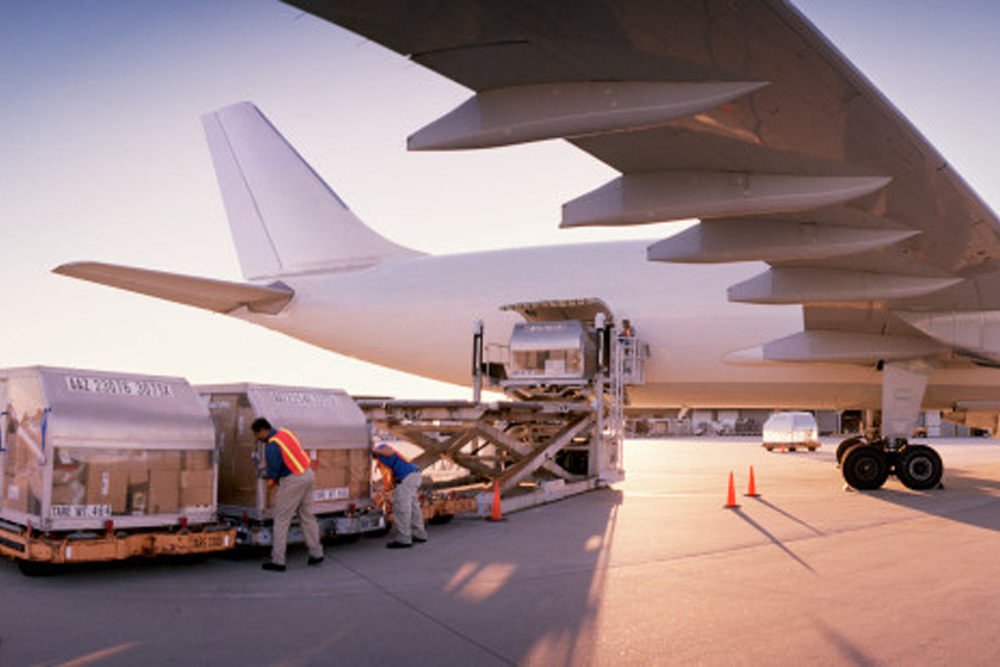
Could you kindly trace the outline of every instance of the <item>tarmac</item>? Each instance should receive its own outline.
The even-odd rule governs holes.
[[[324,564],[308,568],[304,549],[291,550],[287,573],[263,572],[260,554],[208,558],[202,562],[136,561],[76,568],[51,577],[25,578],[12,562],[0,562],[0,665],[614,665],[993,665],[1000,656],[995,618],[1000,582],[1000,448],[994,440],[930,441],[945,461],[944,489],[912,492],[891,478],[882,490],[862,493],[846,490],[833,456],[837,441],[827,441],[818,452],[768,453],[753,439],[630,440],[625,448],[626,480],[612,487],[508,515],[499,524],[466,517],[430,527],[430,542],[405,550],[385,550],[386,537],[327,546]],[[738,508],[725,508],[731,471]],[[759,497],[745,497],[751,465]]]

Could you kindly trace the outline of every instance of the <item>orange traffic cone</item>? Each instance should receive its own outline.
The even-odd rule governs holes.
[[[782,443],[781,453],[786,453],[786,447],[784,443]]]
[[[734,509],[739,507],[735,500],[734,474],[731,470],[729,478],[727,502],[723,508]]]
[[[494,488],[494,493],[492,505],[492,511],[491,516],[486,519],[488,521],[492,521],[496,522],[503,521],[501,506],[499,481],[495,481]]]
[[[749,478],[748,489],[745,495],[749,497],[759,497],[760,494],[757,492],[755,484],[755,479],[753,466],[750,466],[749,474]]]

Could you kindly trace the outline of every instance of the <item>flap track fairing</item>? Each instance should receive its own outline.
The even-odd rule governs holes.
[[[555,138],[567,138],[599,133],[630,130],[657,125],[702,112],[750,93],[766,85],[762,82],[572,82],[537,84],[501,88],[478,93],[450,112],[408,137],[409,150],[444,150],[494,147]]]
[[[872,193],[888,185],[891,179],[877,176],[809,176],[736,172],[666,171],[626,174],[584,195],[564,204],[561,227],[633,225],[689,219],[772,214],[805,210],[846,202]]]

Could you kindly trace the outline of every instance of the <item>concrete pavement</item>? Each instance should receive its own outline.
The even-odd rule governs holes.
[[[385,550],[381,538],[327,547],[326,563],[306,568],[304,549],[291,552],[288,573],[262,572],[259,558],[211,558],[202,563],[140,562],[86,567],[49,578],[25,578],[12,563],[0,563],[0,665],[511,665],[818,665],[993,664],[1000,654],[993,618],[1000,581],[1000,445],[981,439],[945,444],[934,442],[945,462],[944,490],[913,493],[891,479],[882,491],[847,492],[833,461],[834,441],[816,453],[767,453],[754,440],[694,440],[631,441],[626,448],[627,481],[607,489],[515,514],[500,524],[465,518],[431,528],[429,542],[409,550]],[[739,509],[724,509],[729,471],[734,471]],[[743,497],[751,464],[761,497]]]

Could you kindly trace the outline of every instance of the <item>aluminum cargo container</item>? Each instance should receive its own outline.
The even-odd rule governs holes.
[[[764,424],[762,434],[763,446],[770,451],[774,449],[787,447],[790,451],[794,451],[798,448],[808,448],[811,452],[820,446],[816,418],[809,412],[783,412],[773,414]]]
[[[271,539],[265,525],[272,519],[275,489],[259,476],[259,468],[253,457],[263,462],[263,445],[256,441],[250,427],[255,418],[264,417],[276,428],[287,428],[294,432],[309,455],[316,478],[314,494],[314,511],[320,521],[322,535],[328,536],[381,530],[385,525],[384,514],[373,505],[371,490],[372,461],[369,429],[365,416],[351,397],[341,390],[242,383],[227,385],[209,385],[196,388],[206,401],[215,424],[219,462],[219,512],[242,528],[237,537],[241,544],[267,545]],[[294,543],[300,537],[293,528],[289,541]]]
[[[596,370],[597,353],[595,336],[582,322],[575,320],[566,321],[524,322],[516,323],[510,339],[510,362],[507,369],[508,384],[539,381],[553,383],[586,381],[593,377]]]
[[[216,520],[214,447],[215,439],[212,421],[203,401],[185,379],[37,366],[0,371],[0,403],[6,407],[0,418],[2,486],[0,516],[5,522],[43,531],[74,531],[143,528],[211,523]]]

